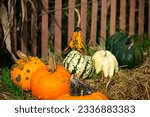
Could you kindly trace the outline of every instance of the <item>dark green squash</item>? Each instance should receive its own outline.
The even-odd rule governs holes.
[[[130,43],[130,39],[129,36],[122,32],[117,32],[115,33],[106,39],[106,43],[105,47],[106,45],[106,50],[108,50],[112,52],[113,48],[113,45],[118,44],[120,45],[125,44],[129,44]]]
[[[138,66],[143,60],[143,54],[140,48],[134,45],[133,44],[133,43],[124,45],[120,45],[116,44],[118,45],[113,45],[113,49],[112,53],[115,55],[117,60],[119,64],[119,66],[126,68],[133,68]]]

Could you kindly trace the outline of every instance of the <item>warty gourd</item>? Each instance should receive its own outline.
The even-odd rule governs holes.
[[[97,74],[101,72],[105,73],[104,74],[104,77],[109,77],[107,76],[112,77],[114,74],[114,72],[118,72],[119,69],[117,60],[115,56],[109,51],[105,50],[100,50],[98,51],[94,54],[92,58],[93,58],[95,66],[96,72]]]

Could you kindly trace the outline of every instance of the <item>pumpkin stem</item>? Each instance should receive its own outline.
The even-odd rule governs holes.
[[[105,49],[104,48],[105,55],[104,55],[106,58],[107,54],[107,53]]]
[[[79,11],[75,8],[75,10],[77,14],[78,18],[77,27],[80,27],[80,24],[81,20]]]
[[[49,58],[48,63],[48,68],[49,72],[55,72],[56,68],[56,64],[54,54],[51,52],[48,53]]]
[[[132,49],[130,48],[134,47],[134,43],[132,42],[128,48],[128,49]]]
[[[18,56],[20,59],[24,59],[24,60],[28,58],[27,55],[24,54],[19,50],[16,52]]]

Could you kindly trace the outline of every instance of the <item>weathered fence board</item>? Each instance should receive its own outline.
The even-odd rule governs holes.
[[[139,27],[138,32],[139,36],[143,36],[142,35],[144,31],[144,1],[146,0],[139,0],[139,14],[138,19]]]
[[[104,42],[106,39],[106,30],[107,26],[106,28],[107,22],[107,0],[101,0],[101,29],[100,27],[101,33],[100,34],[102,35],[100,35]]]
[[[116,0],[110,0],[110,34],[111,36],[114,32],[115,34],[116,28]]]
[[[61,38],[62,24],[62,19],[61,21],[62,16],[61,12],[62,13],[61,9],[62,7],[62,0],[55,0],[55,48],[59,49],[60,51],[61,49],[61,42],[62,44]]]
[[[41,31],[42,35],[41,33],[42,37],[41,38],[42,40],[41,39],[42,49],[42,58],[45,58],[47,53],[48,41],[48,0],[42,0],[42,6],[43,4],[42,13],[42,27]]]
[[[125,31],[126,23],[126,0],[120,0],[120,29],[123,31]]]
[[[96,42],[96,36],[97,32],[96,34],[97,30],[97,19],[98,5],[98,0],[91,0],[93,1],[92,4],[92,11],[91,24],[91,37],[90,35],[91,42],[90,43],[95,46]]]
[[[135,27],[135,0],[130,0],[130,4],[133,4],[131,5],[130,6],[129,19],[129,34],[132,35],[134,34],[135,30],[134,31]]]
[[[69,9],[68,22],[68,43],[70,41],[72,33],[74,32],[74,13],[75,9],[74,11],[75,7],[75,1],[77,0],[69,0],[69,7],[68,11]]]
[[[81,0],[81,5],[82,3],[81,8],[81,24],[82,34],[84,41],[85,43],[86,41],[86,25],[87,21],[86,23],[87,9],[87,0]]]

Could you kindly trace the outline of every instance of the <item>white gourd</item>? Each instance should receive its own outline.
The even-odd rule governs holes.
[[[100,50],[98,51],[94,54],[92,58],[93,58],[95,65],[96,72],[97,74],[101,72],[105,73],[104,74],[104,77],[109,77],[107,76],[112,77],[116,71],[117,73],[119,69],[117,60],[115,56],[109,51],[105,50]]]

